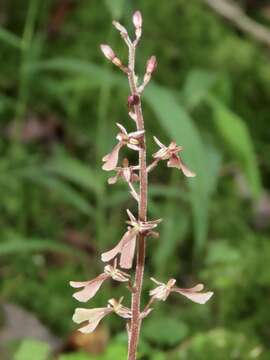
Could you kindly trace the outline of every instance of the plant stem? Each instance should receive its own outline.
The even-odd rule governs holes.
[[[137,243],[137,258],[134,291],[132,295],[132,306],[131,304],[132,315],[129,338],[128,360],[136,360],[136,355],[140,332],[141,325],[140,308],[143,279],[144,272],[146,245],[145,236],[144,234],[140,234]],[[146,143],[144,135],[142,148],[139,153],[140,181],[140,194],[138,208],[138,216],[140,221],[147,221],[147,201],[148,179],[146,159]],[[128,76],[131,95],[135,95],[139,96],[137,89],[135,70],[135,61],[136,43],[129,46],[129,72]],[[139,104],[134,106],[134,108],[137,120],[137,130],[144,130],[144,121],[143,117],[140,97]]]

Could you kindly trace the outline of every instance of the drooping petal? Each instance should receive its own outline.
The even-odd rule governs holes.
[[[172,155],[167,163],[168,167],[174,167],[179,169],[182,170],[183,174],[187,177],[195,177],[196,175],[195,173],[188,169],[186,165],[183,162],[179,156],[175,154],[172,154]]]
[[[108,171],[114,170],[116,167],[118,162],[119,152],[121,148],[124,145],[120,142],[112,149],[111,153],[110,153],[103,157],[103,161],[105,161],[105,162],[102,167],[103,170]]]
[[[128,243],[124,246],[121,252],[120,261],[120,267],[125,269],[129,269],[132,267],[136,244],[136,234],[134,237],[130,239]]]
[[[137,230],[130,228],[123,236],[121,240],[119,242],[114,248],[109,251],[102,254],[101,258],[103,262],[107,262],[111,260],[116,257],[119,252],[120,254],[123,248],[134,236],[134,232],[137,233]]]
[[[112,312],[112,309],[108,307],[104,308],[89,309],[79,308],[75,309],[75,312],[72,319],[75,323],[79,324],[85,321],[86,321],[90,322],[85,326],[79,329],[80,332],[85,333],[89,333],[93,332],[98,325],[102,318],[111,312]]]
[[[121,252],[123,244],[123,237],[116,246],[112,249],[104,253],[102,253],[101,258],[102,261],[104,262],[108,262],[117,256],[117,254]]]
[[[194,302],[200,304],[204,304],[212,297],[213,293],[214,292],[199,292],[202,288],[202,284],[200,284],[192,288],[186,289],[178,288],[176,287],[171,290],[178,293],[179,293]]]
[[[104,281],[110,277],[107,274],[103,273],[98,276],[94,279],[90,281],[86,282],[70,282],[71,286],[76,288],[80,287],[84,287],[84,289],[73,294],[73,297],[77,300],[81,302],[85,302],[89,300],[93,297],[94,297]]]

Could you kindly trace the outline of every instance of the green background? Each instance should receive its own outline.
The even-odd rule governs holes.
[[[127,50],[110,21],[117,18],[133,33],[131,17],[134,10],[141,9],[144,18],[143,35],[138,51],[137,72],[142,80],[147,59],[154,54],[158,60],[158,68],[143,98],[149,163],[156,147],[151,136],[155,135],[167,145],[172,139],[184,147],[183,159],[197,174],[197,178],[186,180],[178,170],[167,168],[164,162],[150,175],[149,217],[165,219],[159,228],[161,239],[149,239],[143,302],[148,300],[148,291],[154,286],[149,279],[151,275],[162,281],[175,277],[179,286],[189,287],[201,281],[216,294],[206,305],[197,305],[175,294],[164,303],[157,304],[153,313],[145,320],[139,352],[140,359],[163,360],[269,359],[270,244],[269,239],[270,200],[269,196],[270,82],[269,50],[222,19],[199,0],[142,1],[120,0],[58,1],[42,0],[1,0],[0,7],[0,280],[1,291],[0,320],[3,332],[7,329],[5,304],[13,304],[32,313],[57,340],[57,347],[50,342],[31,340],[22,322],[17,325],[26,339],[11,337],[0,344],[4,359],[43,360],[53,347],[57,352],[50,357],[65,360],[104,360],[126,358],[125,323],[114,315],[105,319],[97,332],[84,341],[79,339],[71,319],[75,307],[80,306],[72,297],[69,280],[89,280],[103,271],[99,255],[118,241],[125,230],[126,208],[136,211],[135,203],[128,194],[126,184],[120,181],[114,186],[107,186],[108,173],[101,171],[101,159],[115,144],[116,122],[120,122],[131,131],[135,128],[127,113],[128,86],[124,75],[104,58],[99,48],[100,43],[109,43],[123,62],[127,62]],[[122,285],[106,283],[87,307],[104,306],[109,298],[125,296],[124,304],[129,306],[129,293]],[[263,2],[242,1],[248,15],[265,26],[269,26],[269,10]],[[132,163],[136,160],[135,152],[123,150]]]

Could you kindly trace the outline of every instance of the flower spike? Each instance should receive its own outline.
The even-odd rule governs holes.
[[[199,284],[191,288],[180,288],[176,286],[175,287],[176,280],[174,279],[170,279],[167,283],[167,284],[160,282],[153,278],[150,279],[158,285],[155,289],[154,289],[149,292],[150,296],[152,296],[154,300],[159,300],[164,301],[167,299],[171,292],[175,292],[179,293],[194,302],[200,304],[204,304],[212,297],[213,293],[214,292],[200,292],[203,290],[204,286],[203,284]]]
[[[167,147],[163,144],[155,137],[154,138],[154,139],[157,144],[160,148],[157,152],[153,154],[153,156],[155,160],[155,165],[158,161],[163,160],[167,160],[167,166],[170,167],[174,167],[180,169],[186,177],[195,177],[196,175],[195,173],[188,169],[186,165],[183,162],[181,158],[181,157],[177,154],[183,150],[182,146],[177,146],[177,145],[174,141],[170,143],[168,147]]]

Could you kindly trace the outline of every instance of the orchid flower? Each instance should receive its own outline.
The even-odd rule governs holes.
[[[168,160],[167,162],[167,166],[170,167],[174,167],[180,169],[186,177],[192,177],[196,176],[196,174],[187,168],[187,167],[183,162],[181,158],[181,157],[177,154],[183,150],[183,147],[177,145],[174,141],[170,143],[168,147],[167,147],[163,144],[155,137],[154,138],[154,139],[157,144],[160,148],[157,152],[153,154],[153,156],[156,161],[156,163],[160,160]]]
[[[81,332],[84,333],[90,333],[94,331],[98,325],[101,320],[107,315],[113,312],[123,318],[127,319],[131,318],[131,312],[129,308],[124,307],[121,303],[123,299],[122,297],[119,301],[113,299],[109,299],[107,307],[90,309],[80,308],[76,308],[72,319],[75,323],[79,324],[86,321],[89,323],[78,330]]]
[[[126,146],[134,150],[139,151],[142,147],[142,140],[144,132],[144,130],[128,133],[124,127],[121,124],[117,123],[117,125],[120,130],[116,138],[118,140],[118,144],[113,148],[111,152],[103,157],[103,161],[106,162],[102,165],[103,170],[109,171],[114,170],[117,166],[119,154],[120,149],[124,146]]]
[[[136,242],[136,238],[138,234],[143,233],[149,235],[152,231],[161,221],[161,219],[146,222],[138,221],[131,212],[127,209],[127,213],[129,217],[130,221],[127,221],[128,226],[127,230],[119,242],[114,248],[107,252],[103,253],[101,258],[103,262],[107,262],[111,260],[120,254],[120,267],[128,269],[132,267],[133,260],[135,251]]]
[[[126,158],[123,160],[122,167],[117,167],[115,168],[116,174],[115,176],[109,178],[108,181],[109,184],[115,184],[119,179],[120,178],[124,179],[127,183],[130,183],[135,182],[139,180],[139,176],[133,171],[140,169],[139,168],[138,166],[129,166],[129,162]]]
[[[70,285],[74,288],[83,288],[83,289],[73,294],[73,297],[77,300],[81,302],[85,302],[93,298],[105,280],[111,278],[116,281],[123,282],[129,281],[130,276],[120,270],[116,266],[116,260],[113,266],[107,264],[104,268],[104,272],[93,279],[88,281],[80,282],[70,281]]]
[[[160,282],[153,278],[150,279],[158,285],[155,289],[151,290],[149,294],[155,299],[164,301],[167,299],[171,292],[175,292],[179,293],[194,302],[200,304],[204,304],[212,297],[213,293],[214,292],[200,292],[203,290],[204,286],[203,284],[199,284],[191,288],[180,288],[175,286],[176,280],[174,279],[170,279],[167,283],[167,284]]]

